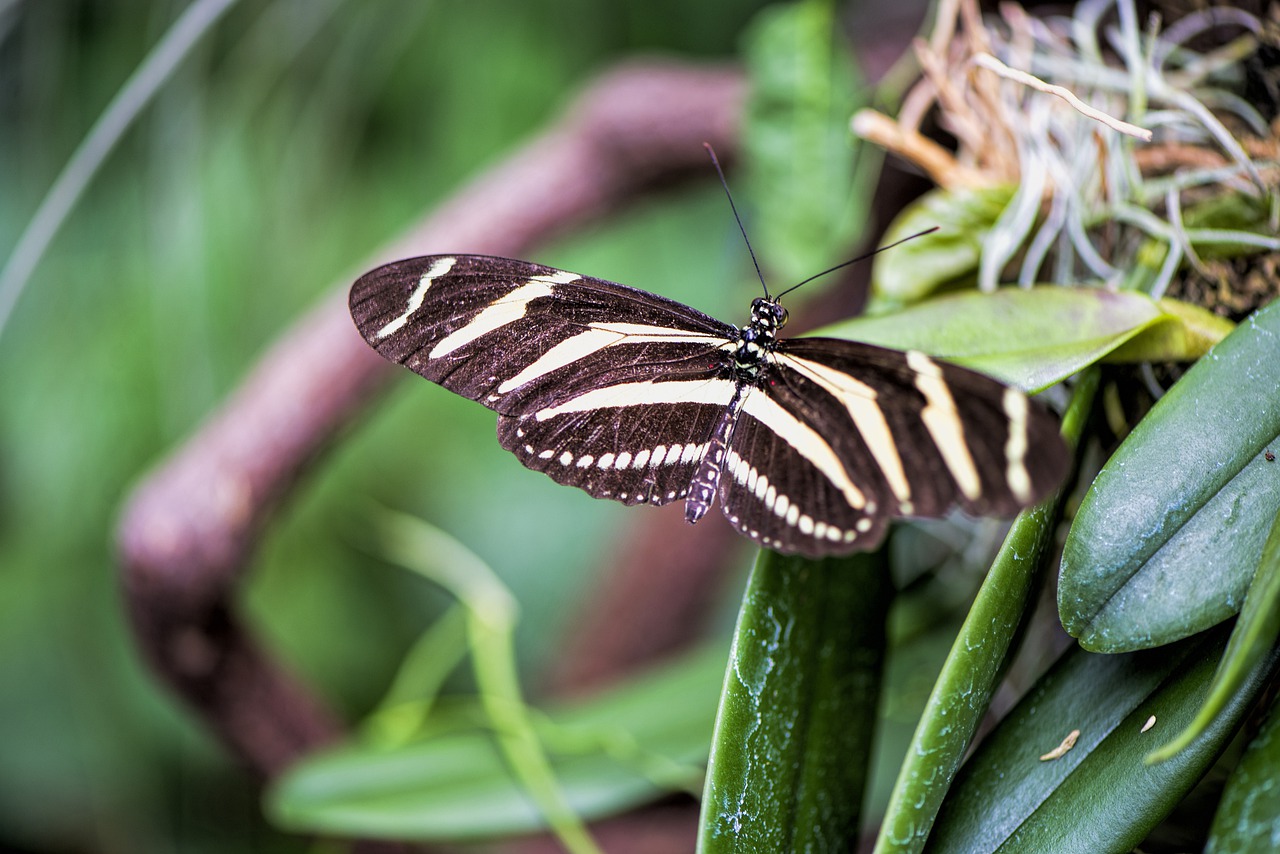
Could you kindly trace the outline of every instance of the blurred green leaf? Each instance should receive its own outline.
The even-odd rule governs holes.
[[[1074,647],[1041,679],[967,761],[942,811],[925,851],[972,854],[1029,852],[1128,852],[1183,799],[1229,742],[1257,695],[1276,672],[1277,656],[1272,655],[1253,668],[1242,691],[1194,744],[1169,761],[1155,766],[1142,761],[1159,733],[1187,725],[1210,686],[1215,662],[1225,645],[1226,633],[1221,630],[1160,649],[1120,655],[1097,655]],[[1075,746],[1056,759],[1041,760],[1073,730],[1080,733]],[[1148,732],[1141,731],[1151,715],[1157,720]]]
[[[1127,349],[1149,355],[1159,351],[1171,359],[1196,359],[1227,333],[1232,326],[1193,306],[1171,300],[1157,302],[1141,294],[1094,289],[1048,287],[1004,288],[994,293],[967,292],[937,297],[888,315],[858,317],[823,328],[815,333],[904,349],[917,349],[984,372],[1030,392],[1045,389],[1099,360],[1113,361]]]
[[[887,244],[933,227],[939,230],[915,239],[877,258],[872,270],[870,294],[866,312],[875,315],[891,312],[916,302],[939,290],[953,286],[976,275],[983,240],[1013,196],[1015,188],[1010,184],[974,190],[950,191],[939,189],[928,192],[904,209],[885,232],[882,242]]]
[[[848,131],[849,116],[865,102],[860,92],[863,82],[837,27],[835,4],[829,0],[807,0],[764,8],[742,37],[752,88],[742,135],[748,182],[755,205],[749,229],[762,261],[790,284],[838,260],[855,241],[865,221],[871,186],[882,158],[872,147],[859,144]]]
[[[1028,609],[1034,582],[1043,567],[1060,519],[1061,492],[1023,512],[1015,519],[948,655],[905,755],[876,842],[876,852],[917,852],[922,849],[939,809],[966,752],[985,715],[1008,662],[1013,643]],[[1087,424],[1100,377],[1096,368],[1084,375],[1074,389],[1071,405],[1064,419],[1062,433],[1074,447]]]
[[[875,720],[885,642],[885,618],[892,591],[882,552],[815,561],[763,551],[748,584],[724,681],[703,802],[698,851],[704,852],[843,850],[856,837]]]
[[[1215,675],[1209,694],[1199,712],[1188,728],[1167,744],[1149,756],[1147,761],[1165,761],[1199,737],[1223,711],[1240,688],[1258,661],[1273,649],[1280,634],[1280,514],[1273,522],[1238,620],[1232,631],[1231,638]]]
[[[1204,854],[1273,854],[1280,846],[1280,771],[1280,708],[1274,700],[1261,726],[1246,748],[1240,761],[1228,780],[1213,821]]]
[[[1157,302],[1163,315],[1109,354],[1105,360],[1112,363],[1126,363],[1195,361],[1234,330],[1235,324],[1197,305],[1169,298],[1162,298]]]
[[[1280,507],[1280,470],[1264,456],[1280,431],[1280,303],[1274,303],[1252,316],[1181,378],[1133,430],[1096,478],[1077,513],[1064,547],[1058,594],[1059,611],[1064,627],[1088,649],[1115,652],[1162,645],[1213,625],[1239,611],[1272,521]]]
[[[444,587],[464,608],[464,626],[482,712],[506,763],[565,849],[572,854],[599,854],[600,850],[566,797],[532,721],[532,714],[523,697],[515,661],[514,629],[518,619],[518,605],[508,588],[485,562],[455,538],[436,527],[406,514],[384,511],[370,516],[371,527],[379,534],[379,544],[403,566]],[[424,691],[434,690],[437,674],[422,673],[429,678]],[[447,666],[457,655],[441,648]],[[447,627],[436,646],[444,646],[450,639]]]
[[[290,830],[370,837],[442,841],[486,838],[545,829],[544,817],[509,769],[491,732],[474,729],[442,733],[416,743],[389,748],[353,743],[304,760],[286,773],[268,793],[266,805],[274,820]],[[724,648],[713,645],[586,700],[549,710],[540,732],[568,804],[584,820],[628,809],[673,791],[697,790],[713,724],[716,698],[724,668]]]

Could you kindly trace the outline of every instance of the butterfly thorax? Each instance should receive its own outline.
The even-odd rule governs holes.
[[[776,347],[778,332],[787,321],[787,312],[776,300],[762,297],[752,301],[750,322],[739,329],[734,354],[734,374],[740,380],[751,384],[757,380],[770,352]]]

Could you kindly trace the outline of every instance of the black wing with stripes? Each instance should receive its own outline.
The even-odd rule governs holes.
[[[878,543],[889,518],[907,516],[938,517],[956,505],[976,515],[1010,515],[1046,496],[1064,477],[1069,460],[1054,417],[1044,407],[987,376],[919,354],[836,339],[804,338],[778,342],[763,400],[753,393],[735,427],[719,497],[726,514],[738,530],[763,544],[782,551],[819,555]]]
[[[737,329],[677,302],[620,285],[528,262],[485,256],[427,256],[390,264],[361,277],[352,289],[349,305],[359,331],[380,354],[453,391],[499,411],[498,439],[527,466],[598,497],[634,503],[664,504],[685,497],[715,423],[732,393],[732,384],[720,378],[726,358],[724,351]]]

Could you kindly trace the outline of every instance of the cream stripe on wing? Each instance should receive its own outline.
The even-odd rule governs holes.
[[[464,326],[454,331],[438,342],[428,356],[433,359],[445,356],[485,335],[525,317],[529,303],[535,299],[552,295],[554,284],[563,284],[580,279],[578,275],[561,270],[552,274],[531,277],[529,281],[515,289],[481,311]]]
[[[831,446],[815,431],[769,397],[763,394],[748,394],[743,409],[743,414],[753,417],[785,441],[795,450],[809,461],[842,492],[847,502],[856,509],[875,512],[870,509],[865,495],[850,479],[848,473]]]
[[[508,392],[607,347],[630,343],[705,341],[709,343],[725,340],[720,336],[679,330],[662,327],[622,323],[595,323],[589,325],[588,330],[561,341],[517,374],[502,383],[496,390],[500,393]]]
[[[949,388],[942,374],[941,368],[926,355],[918,351],[907,351],[907,365],[916,373],[915,384],[927,401],[921,413],[921,418],[939,450],[948,469],[965,497],[973,501],[981,495],[981,481],[964,436],[963,425]]]
[[[405,312],[388,323],[377,332],[375,337],[380,340],[394,333],[404,326],[415,312],[421,308],[428,290],[434,280],[443,276],[449,272],[458,260],[454,257],[444,257],[436,260],[425,274],[420,278],[418,286],[410,296]]]
[[[647,381],[618,384],[590,390],[559,404],[537,411],[534,416],[537,421],[544,421],[561,414],[592,411],[598,409],[670,403],[697,403],[722,406],[727,406],[735,391],[735,383],[728,379],[696,380],[659,382]]]
[[[911,488],[906,476],[903,463],[887,421],[877,401],[878,395],[874,389],[849,375],[820,363],[790,355],[780,354],[779,359],[826,390],[845,406],[904,513],[911,514]]]

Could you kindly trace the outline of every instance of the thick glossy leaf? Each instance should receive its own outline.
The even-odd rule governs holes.
[[[1256,572],[1245,598],[1240,617],[1233,628],[1230,641],[1215,676],[1208,697],[1190,726],[1169,743],[1151,755],[1148,761],[1163,761],[1195,740],[1228,705],[1258,661],[1273,649],[1280,634],[1280,516],[1277,516],[1272,525]]]
[[[945,796],[975,733],[982,721],[1007,664],[1014,640],[1026,613],[1034,581],[1052,551],[1053,535],[1060,520],[1060,495],[1056,495],[1017,516],[979,592],[943,666],[905,756],[876,841],[875,852],[917,852],[922,849]],[[1087,373],[1074,390],[1072,403],[1063,422],[1063,434],[1074,445],[1078,442],[1091,411],[1099,375],[1096,369]]]
[[[881,155],[850,136],[847,119],[862,104],[861,77],[837,26],[835,4],[829,0],[806,0],[767,7],[756,17],[744,36],[744,50],[752,87],[743,132],[748,184],[756,206],[749,227],[762,259],[786,282],[798,281],[841,259],[855,240],[865,220],[869,187],[878,172]]]
[[[543,829],[544,817],[512,775],[491,733],[470,728],[389,749],[352,743],[309,759],[292,768],[270,791],[266,804],[274,820],[290,830],[370,837],[427,840],[466,840]],[[716,645],[594,698],[547,713],[553,726],[544,736],[556,775],[570,806],[584,818],[600,817],[698,784],[697,770],[706,759],[724,661],[723,646]]]
[[[1226,633],[1220,630],[1158,650],[1119,655],[1097,655],[1074,647],[1039,681],[966,763],[936,824],[926,851],[1003,854],[1057,852],[1129,852],[1187,794],[1231,739],[1257,695],[1277,670],[1275,654],[1256,665],[1243,689],[1200,739],[1168,762],[1152,766],[1142,759],[1161,734],[1186,726],[1208,689],[1217,659],[1225,644]],[[1075,745],[1056,759],[1041,760],[1073,730],[1080,731]],[[1146,733],[1142,728],[1152,715],[1157,720]]]
[[[820,333],[902,349],[918,349],[987,373],[1026,390],[1042,390],[1129,346],[1146,357],[1158,352],[1171,359],[1195,360],[1231,329],[1231,323],[1218,320],[1203,310],[1170,300],[1158,302],[1140,294],[1092,289],[1071,289],[1045,286],[1030,289],[1006,288],[991,294],[968,292],[942,296],[889,315],[856,318],[824,328]]]
[[[892,312],[923,299],[938,290],[975,277],[983,241],[1016,190],[1011,184],[974,190],[933,190],[906,207],[885,232],[883,243],[889,243],[936,226],[938,231],[920,237],[878,257],[873,268],[867,314],[874,315]]]
[[[1103,468],[1082,503],[1064,547],[1058,599],[1063,626],[1088,649],[1111,652],[1158,646],[1210,627],[1238,611],[1259,560],[1271,522],[1280,509],[1280,465],[1265,458],[1280,431],[1280,303],[1273,303],[1250,318],[1198,363],[1147,414]]]
[[[718,715],[702,809],[699,843],[700,852],[841,851],[856,837],[875,720],[885,638],[884,623],[890,597],[890,581],[880,552],[814,562],[763,551],[750,579],[740,613]]]
[[[1280,849],[1280,706],[1273,702],[1271,709],[1228,780],[1213,821],[1205,854],[1271,854]]]

